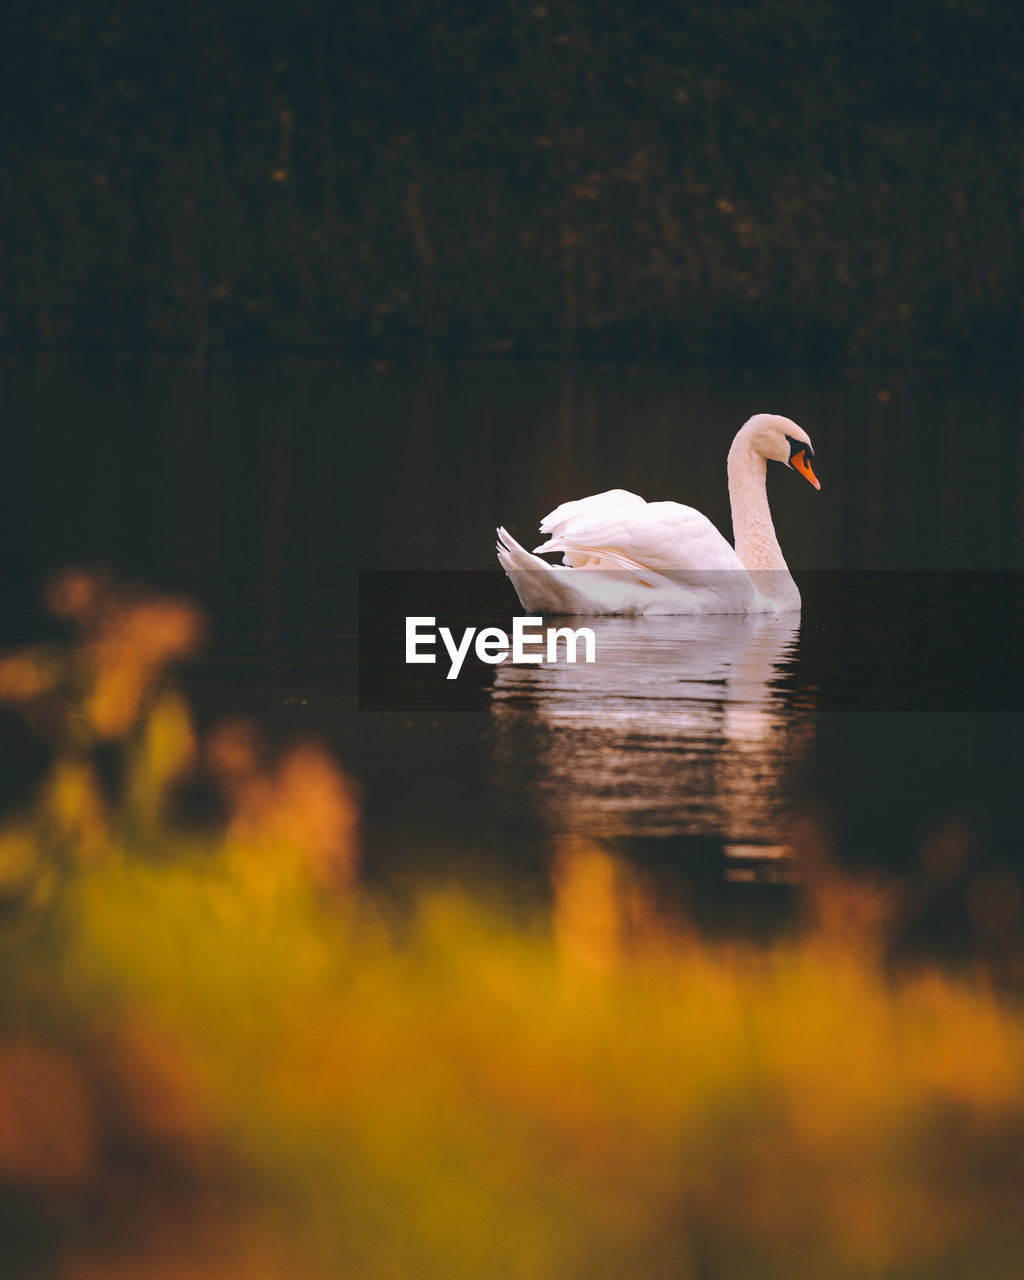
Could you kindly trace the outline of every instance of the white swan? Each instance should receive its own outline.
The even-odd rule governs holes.
[[[738,614],[794,611],[800,608],[800,594],[781,553],[769,510],[766,489],[767,460],[776,460],[800,472],[817,489],[821,489],[810,464],[814,452],[806,432],[788,417],[757,413],[744,424],[734,439],[728,455],[728,477],[735,550],[703,513],[674,502],[649,502],[626,490],[615,490],[562,504],[544,518],[539,528],[550,537],[536,552],[563,552],[563,565],[553,565],[526,551],[504,528],[498,528],[498,559],[529,614]]]

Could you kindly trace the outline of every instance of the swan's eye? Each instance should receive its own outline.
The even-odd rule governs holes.
[[[814,451],[810,444],[795,439],[787,436],[786,438],[790,447],[790,463],[792,464],[795,455],[801,452],[805,452],[807,459],[811,459],[815,456]]]

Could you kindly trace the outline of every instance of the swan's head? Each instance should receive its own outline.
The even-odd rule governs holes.
[[[748,420],[737,435],[733,447],[742,446],[767,459],[777,461],[797,471],[816,488],[821,489],[811,465],[814,453],[809,436],[797,423],[780,415],[762,413],[755,415]]]

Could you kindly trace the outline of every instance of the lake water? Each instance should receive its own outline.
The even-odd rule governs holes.
[[[926,849],[954,838],[976,863],[1024,868],[1017,795],[1022,762],[1021,633],[1024,497],[1019,378],[956,380],[947,373],[814,377],[722,371],[654,375],[513,368],[333,370],[275,366],[218,370],[49,366],[1,373],[6,465],[3,641],[24,642],[45,631],[37,590],[47,571],[66,563],[100,563],[199,599],[211,619],[208,652],[185,676],[202,722],[240,713],[258,719],[276,739],[314,732],[330,743],[364,790],[367,862],[375,875],[491,870],[535,883],[555,842],[568,832],[593,836],[648,866],[680,877],[714,906],[780,891],[800,874],[796,852],[810,829],[844,862],[905,869]],[[531,547],[538,519],[558,502],[615,486],[690,503],[730,534],[724,458],[735,429],[763,408],[793,416],[813,437],[821,494],[780,466],[769,469],[769,496],[782,547],[805,596],[802,618],[602,619],[596,667],[489,668],[470,674],[452,697],[357,699],[358,571],[416,571],[421,596],[435,576],[476,571],[482,624],[521,611],[493,560],[494,526],[502,523]],[[22,793],[33,771],[32,754],[8,724],[3,736],[6,794]]]

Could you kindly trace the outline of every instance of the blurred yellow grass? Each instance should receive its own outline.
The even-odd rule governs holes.
[[[720,1275],[915,1274],[984,1240],[1007,1241],[1002,1266],[1022,1247],[1017,1201],[1024,1163],[1024,1022],[1018,1010],[933,973],[896,983],[812,939],[767,951],[725,950],[655,928],[652,952],[634,923],[632,945],[610,968],[594,973],[590,951],[567,946],[564,930],[593,909],[565,899],[606,856],[577,848],[571,856],[592,865],[559,882],[553,926],[515,927],[504,914],[458,891],[424,894],[397,930],[363,890],[329,907],[295,880],[272,899],[226,856],[202,868],[142,867],[120,860],[82,880],[75,903],[78,926],[65,958],[62,996],[85,1022],[154,1020],[195,1069],[194,1087],[225,1170],[245,1170],[252,1199],[237,1211],[262,1217],[267,1200],[279,1214],[277,1247],[295,1246],[311,1275],[701,1275],[705,1257]]]
[[[55,754],[35,807],[10,821],[0,837],[6,980],[0,1002],[0,1237],[16,1276],[57,1275],[72,1280],[353,1277],[381,1280],[622,1278],[999,1278],[1020,1275],[1024,1256],[1024,1013],[1017,998],[928,968],[894,976],[881,964],[878,938],[888,916],[884,888],[851,881],[808,854],[808,929],[763,947],[709,942],[660,912],[650,889],[625,865],[583,839],[565,842],[553,867],[550,906],[529,911],[502,894],[426,885],[399,903],[358,881],[357,795],[321,746],[301,743],[274,759],[251,728],[229,724],[198,745],[186,704],[166,683],[162,660],[130,683],[135,719],[121,726],[118,778],[105,782],[76,730],[47,715]],[[25,707],[60,690],[72,717],[96,689],[95,648],[50,659],[51,683],[18,676],[8,698]],[[201,772],[223,795],[225,823],[195,831],[175,825],[173,787]]]

